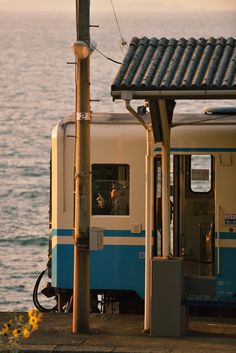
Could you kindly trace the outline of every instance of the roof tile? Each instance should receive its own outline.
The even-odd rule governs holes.
[[[231,37],[226,39],[222,37],[216,39],[212,37],[207,39],[203,38],[196,39],[192,38],[187,39],[183,38],[178,40],[174,38],[169,39],[165,38],[158,39],[154,37],[150,39],[144,37],[140,39],[135,37],[131,41],[128,51],[112,85],[112,91],[124,89],[129,90],[179,90],[224,89],[228,90],[236,88],[236,40]]]

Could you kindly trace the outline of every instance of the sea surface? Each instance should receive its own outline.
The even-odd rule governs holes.
[[[69,46],[75,39],[75,18],[74,14],[50,13],[19,13],[1,11],[0,16],[0,311],[27,310],[33,306],[32,293],[35,282],[39,274],[46,267],[48,247],[49,164],[50,148],[50,136],[53,126],[66,115],[74,111],[75,102],[74,95],[74,65],[66,64],[74,60]],[[177,38],[193,36],[197,38],[213,36],[236,37],[236,13],[230,12],[213,13],[157,14],[144,15],[130,14],[118,14],[119,22],[124,39],[128,42],[134,36],[173,37]],[[110,86],[119,66],[113,62],[109,61],[95,50],[91,57],[91,98],[100,100],[91,104],[92,111],[115,112],[125,111],[123,102],[112,102],[110,94]],[[98,24],[100,28],[91,28],[91,36],[97,43],[97,47],[104,55],[121,62],[126,51],[120,49],[120,36],[112,12],[107,15],[91,15],[91,24]],[[176,112],[201,112],[204,106],[220,105],[217,101],[181,101],[176,108]],[[221,106],[236,106],[236,101],[222,101]]]

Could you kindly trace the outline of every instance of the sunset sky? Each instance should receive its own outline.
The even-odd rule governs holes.
[[[226,10],[236,10],[236,0],[160,0],[113,0],[113,3],[117,11],[124,12],[137,11],[141,12],[166,11],[205,11],[209,10],[213,11]],[[70,12],[75,10],[75,0],[4,0],[0,0],[0,9],[20,10],[24,11],[29,10],[44,11],[68,11]],[[110,11],[111,6],[110,4],[110,0],[91,0],[90,2],[92,11],[99,12],[103,12]]]

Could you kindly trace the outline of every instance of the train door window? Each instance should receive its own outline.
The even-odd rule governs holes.
[[[191,170],[191,174],[190,187],[192,192],[201,193],[207,193],[211,191],[212,187],[212,159],[210,155],[192,155],[191,158],[191,164],[190,166]]]
[[[130,212],[129,207],[129,181],[130,177],[129,166],[125,164],[94,164],[92,167],[92,215],[129,215]]]
[[[185,274],[189,275],[210,276],[214,275],[214,239],[215,233],[214,229],[215,219],[214,168],[214,157],[210,155],[185,155],[184,181],[185,191],[183,195],[183,202],[181,206],[183,217],[181,222],[181,226],[182,240],[181,238],[182,253],[185,261],[184,270]]]
[[[154,242],[154,256],[160,256],[162,252],[162,161],[161,156],[157,156],[154,160],[154,179],[155,177],[154,184],[154,227],[155,231]],[[173,253],[173,219],[172,215],[173,209],[173,185],[174,181],[173,164],[173,157],[171,154],[170,159],[170,216],[170,225],[171,249],[171,253]]]

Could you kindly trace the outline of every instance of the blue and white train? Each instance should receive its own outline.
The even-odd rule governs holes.
[[[171,131],[171,255],[183,258],[184,275],[189,278],[203,278],[211,282],[211,291],[217,295],[236,296],[236,114],[215,115],[201,114],[175,114]],[[102,300],[104,310],[112,303],[118,303],[119,312],[142,312],[144,295],[145,237],[145,166],[146,140],[144,128],[130,114],[106,113],[93,114],[91,126],[91,227],[104,228],[103,249],[90,252],[91,267],[90,272],[91,304],[93,311],[99,306],[97,301]],[[52,132],[50,212],[50,250],[49,275],[52,287],[49,291],[57,295],[57,310],[61,310],[71,298],[73,283],[73,257],[74,197],[74,140],[75,131],[74,116],[70,116],[56,125]],[[153,256],[161,255],[161,214],[160,206],[162,177],[161,172],[161,145],[153,143],[153,233]],[[116,187],[125,206],[114,211],[114,201],[111,194]]]

